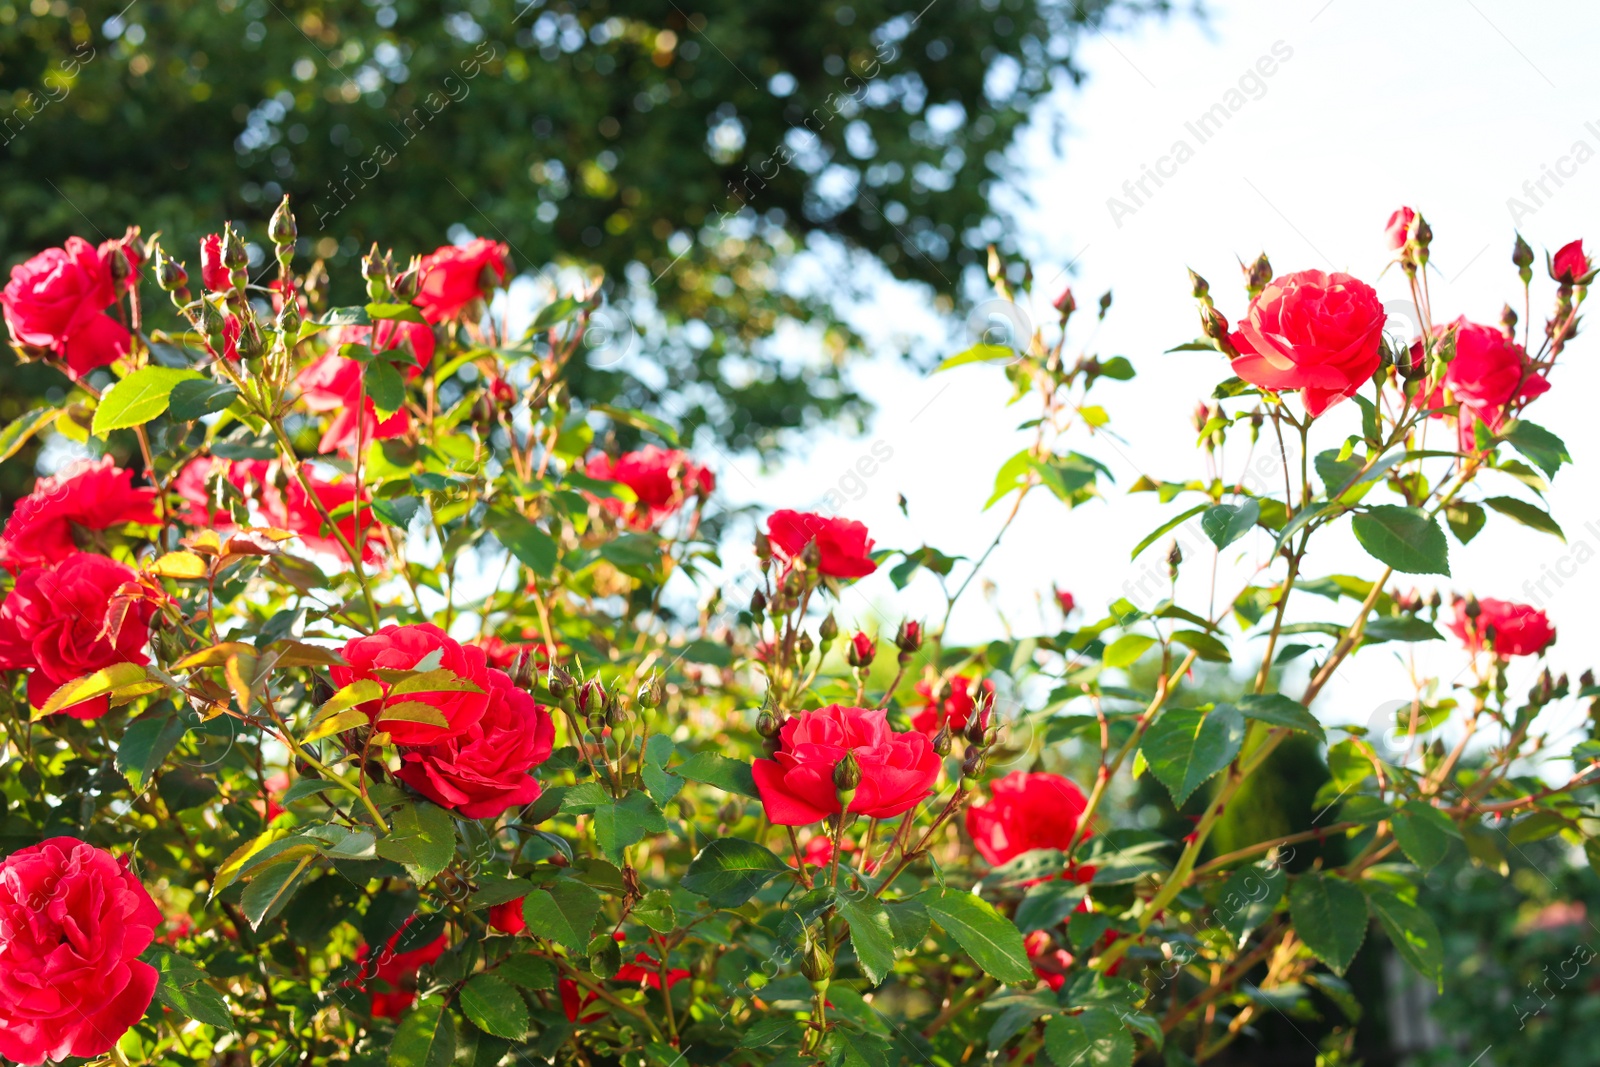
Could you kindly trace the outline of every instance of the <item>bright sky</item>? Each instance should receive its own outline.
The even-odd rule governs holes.
[[[1184,268],[1202,272],[1230,321],[1246,306],[1236,261],[1266,249],[1278,273],[1313,267],[1348,271],[1374,284],[1385,301],[1406,299],[1403,275],[1384,269],[1383,223],[1402,202],[1422,209],[1433,229],[1435,316],[1496,323],[1502,302],[1521,299],[1510,257],[1514,226],[1507,199],[1525,202],[1515,225],[1540,254],[1582,235],[1600,252],[1600,102],[1591,85],[1600,8],[1576,1],[1531,5],[1502,0],[1441,0],[1420,4],[1351,0],[1222,0],[1204,25],[1184,17],[1087,40],[1080,55],[1090,81],[1060,98],[1065,132],[1058,157],[1050,144],[1056,116],[1043,116],[1020,154],[1032,174],[1025,232],[1041,283],[1075,260],[1071,282],[1082,307],[1110,287],[1116,303],[1098,336],[1073,335],[1103,356],[1127,355],[1140,373],[1135,382],[1096,387],[1120,440],[1081,440],[1077,447],[1109,464],[1117,479],[1108,500],[1068,512],[1051,498],[1032,500],[982,575],[998,584],[997,605],[1019,634],[1058,624],[1036,599],[1059,582],[1097,617],[1149,569],[1161,570],[1160,545],[1130,563],[1130,547],[1178,508],[1159,508],[1151,495],[1121,496],[1140,472],[1176,480],[1202,475],[1189,412],[1228,371],[1220,356],[1162,352],[1198,333]],[[925,542],[969,557],[981,552],[1005,516],[1004,506],[980,515],[997,467],[1027,440],[1011,430],[1034,411],[1003,408],[1009,389],[998,369],[979,365],[923,379],[891,357],[861,367],[858,380],[880,411],[864,439],[819,434],[800,457],[765,475],[748,462],[720,462],[723,488],[736,498],[794,507],[816,506],[832,488],[884,546],[912,548]],[[1561,631],[1552,662],[1577,676],[1600,635],[1600,567],[1586,565],[1600,548],[1600,505],[1588,491],[1600,460],[1600,422],[1585,413],[1600,386],[1600,338],[1580,336],[1529,417],[1563,436],[1577,464],[1558,475],[1548,501],[1568,543],[1499,518],[1466,549],[1451,542],[1453,577],[1440,587],[1543,604]],[[1317,710],[1327,722],[1365,722],[1382,702],[1410,698],[1406,671],[1388,645],[1367,650],[1324,693]],[[923,579],[897,594],[880,571],[849,596],[846,612],[864,625],[933,613],[938,589]],[[1377,573],[1345,524],[1321,535],[1331,545],[1311,555],[1310,573]],[[951,628],[955,640],[982,640],[1003,632],[995,609],[974,587]],[[926,316],[916,297],[890,293],[865,321],[884,340]],[[1348,402],[1319,419],[1312,451],[1335,447],[1359,425]],[[1452,677],[1465,662],[1457,648],[1436,642],[1417,647],[1417,669]],[[1216,103],[1238,107],[1202,144],[1188,126]],[[1134,202],[1123,189],[1149,165],[1172,174]],[[1306,617],[1347,623],[1353,607],[1308,598]],[[891,457],[858,484],[851,471],[874,444]],[[1209,567],[1191,564],[1190,603],[1203,598]],[[1535,332],[1554,296],[1548,281],[1535,291]],[[1253,558],[1271,545],[1254,534],[1229,550]],[[1046,316],[1063,279],[1040,286],[1037,313]],[[1523,189],[1548,168],[1566,173],[1534,194]],[[1181,164],[1163,161],[1181,139],[1192,149]],[[1134,208],[1113,219],[1111,196]],[[898,511],[899,492],[910,500],[910,521]],[[1492,492],[1515,493],[1518,486],[1503,478]]]

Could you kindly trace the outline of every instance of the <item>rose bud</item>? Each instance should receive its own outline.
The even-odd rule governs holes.
[[[839,630],[838,624],[831,610],[819,627],[818,634],[821,641],[825,646],[830,643],[838,636]]]
[[[874,641],[863,632],[858,631],[852,636],[847,655],[848,661],[851,666],[857,668],[864,668],[870,666],[874,659],[876,646]]]
[[[916,653],[922,645],[922,626],[919,621],[907,620],[901,623],[896,635],[895,644],[903,653]]]
[[[942,758],[948,756],[952,748],[952,735],[947,721],[934,737],[932,742],[935,752]]]
[[[1059,312],[1063,323],[1067,321],[1070,316],[1076,309],[1076,304],[1072,291],[1069,286],[1063,290],[1053,303],[1053,307]]]
[[[1244,268],[1249,295],[1253,298],[1261,292],[1272,279],[1273,272],[1266,253],[1262,252],[1252,264]]]
[[[651,678],[641,685],[638,691],[637,699],[640,706],[649,709],[654,709],[661,704],[664,694],[664,682],[658,674],[653,674]]]
[[[808,633],[802,632],[797,641],[797,648],[802,657],[809,657],[815,647],[814,641]]]

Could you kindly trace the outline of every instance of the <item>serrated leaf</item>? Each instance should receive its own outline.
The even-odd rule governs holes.
[[[704,897],[717,907],[733,908],[742,904],[779,874],[789,873],[790,869],[783,860],[761,845],[739,838],[723,838],[712,841],[695,856],[680,883],[685,889]]]
[[[1227,766],[1239,752],[1245,733],[1245,723],[1240,710],[1224,703],[1207,712],[1189,709],[1168,709],[1150,727],[1141,746],[1150,769],[1169,791],[1175,804],[1181,807],[1199,787]]]
[[[206,378],[194,378],[180,381],[173,386],[169,396],[170,414],[173,419],[180,421],[195,421],[205,415],[224,410],[240,395],[237,389],[227,383]]]
[[[1219,551],[1238,540],[1251,530],[1260,516],[1260,506],[1254,499],[1248,499],[1237,505],[1218,504],[1207,509],[1201,519],[1202,530]]]
[[[52,693],[43,705],[35,709],[31,715],[34,722],[73,705],[104,696],[113,695],[125,688],[143,685],[152,680],[145,666],[129,662],[114,664],[63,684]]]
[[[548,578],[553,574],[558,556],[558,547],[553,538],[520,513],[507,509],[492,509],[487,516],[487,525],[498,541],[522,563],[542,577]]]
[[[511,984],[492,974],[480,974],[469,979],[459,993],[459,1003],[462,1011],[475,1026],[493,1036],[514,1040],[521,1038],[529,1028],[529,1015],[527,1005],[521,996]]]
[[[1461,832],[1455,823],[1440,810],[1422,800],[1410,799],[1402,803],[1391,818],[1391,828],[1398,844],[1406,856],[1423,871],[1430,871],[1448,855],[1452,840],[1461,840]]]
[[[1287,875],[1281,867],[1266,868],[1246,865],[1234,871],[1218,889],[1212,917],[1236,938],[1241,938],[1250,931],[1259,927],[1269,918],[1282,898],[1287,885]]]
[[[523,901],[523,914],[529,933],[560,943],[575,952],[585,952],[601,905],[601,897],[592,888],[573,879],[563,878],[546,889],[534,889]]]
[[[838,902],[838,912],[849,926],[851,942],[855,949],[858,963],[872,986],[879,985],[894,966],[894,933],[884,906],[874,897],[866,893],[841,895]]]
[[[1353,517],[1353,529],[1357,540],[1370,555],[1398,572],[1412,574],[1438,574],[1449,576],[1448,543],[1436,520],[1420,509],[1395,505],[1378,505]]]
[[[1134,1050],[1132,1037],[1123,1026],[1116,1013],[1105,1008],[1091,1007],[1076,1015],[1056,1015],[1045,1025],[1044,1039],[1046,1052],[1055,1067],[1131,1067]]]
[[[390,1046],[387,1062],[389,1067],[449,1067],[456,1058],[456,1033],[454,1021],[447,1009],[445,997],[434,995],[420,1000],[402,1017]]]
[[[1365,940],[1367,928],[1366,899],[1361,890],[1342,878],[1316,873],[1297,876],[1290,890],[1290,915],[1297,933],[1315,956],[1342,977]]]
[[[725,791],[760,800],[760,795],[755,785],[750,765],[747,761],[733,759],[713,752],[700,752],[694,754],[681,765],[671,768],[672,773],[684,779],[714,786]]]
[[[1441,935],[1432,918],[1420,908],[1403,900],[1392,892],[1375,886],[1369,891],[1368,902],[1396,951],[1419,975],[1432,982],[1442,993],[1443,985],[1444,953]]]
[[[1238,710],[1247,718],[1309,734],[1321,740],[1325,739],[1324,729],[1312,713],[1303,705],[1282,694],[1257,694],[1242,697],[1237,703]]]
[[[449,812],[426,800],[415,800],[401,806],[390,819],[390,834],[376,842],[377,855],[404,865],[414,880],[420,884],[432,881],[454,858],[456,846],[455,822]]]
[[[1534,529],[1554,535],[1564,542],[1567,540],[1561,527],[1547,512],[1533,504],[1513,497],[1496,496],[1487,498],[1482,502],[1494,510],[1509,517],[1522,524]]]
[[[1106,667],[1124,667],[1132,665],[1150,648],[1155,644],[1155,638],[1142,634],[1125,634],[1107,647],[1102,655],[1102,661]]]
[[[56,421],[64,412],[63,408],[41,407],[31,409],[7,422],[5,426],[0,428],[0,463],[17,453],[29,439]]]
[[[151,365],[140,369],[112,385],[101,397],[91,422],[91,433],[99,438],[114,430],[141,425],[159,416],[167,410],[173,388],[181,381],[200,379],[201,375],[192,370],[181,370]]]
[[[262,925],[281,910],[302,884],[300,877],[316,856],[302,854],[296,863],[288,856],[263,868],[246,887],[241,899],[241,906],[253,929],[259,930]]]
[[[633,790],[620,799],[596,808],[593,813],[593,824],[597,842],[608,857],[617,863],[621,862],[623,850],[643,839],[646,834],[663,832],[666,828],[665,819],[644,791]]]
[[[1571,456],[1563,441],[1555,435],[1537,424],[1519,420],[1503,432],[1502,437],[1552,479],[1562,464],[1572,462]]]
[[[116,751],[115,766],[127,779],[135,795],[142,793],[148,786],[167,757],[187,730],[187,726],[170,708],[159,705],[128,724]]]
[[[915,898],[924,905],[933,921],[939,924],[985,972],[1001,982],[1014,985],[1030,985],[1037,979],[1028,960],[1021,933],[1013,923],[994,909],[989,903],[972,894],[949,889],[935,889],[923,892]]]
[[[555,989],[556,973],[554,965],[548,960],[530,953],[517,953],[502,960],[495,970],[496,974],[520,988],[532,991]]]

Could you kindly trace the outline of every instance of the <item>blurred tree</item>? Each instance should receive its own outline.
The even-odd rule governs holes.
[[[577,387],[587,397],[638,406],[657,405],[735,447],[771,447],[778,431],[866,411],[841,371],[857,341],[835,311],[841,299],[882,273],[928,285],[951,308],[990,241],[1006,246],[1008,227],[991,194],[1013,174],[1005,153],[1041,99],[1062,81],[1082,78],[1072,59],[1081,34],[1167,7],[1167,0],[937,0],[929,4],[701,0],[685,6],[612,0],[320,0],[209,0],[190,4],[13,0],[0,8],[0,198],[0,256],[9,265],[76,232],[96,240],[137,222],[185,251],[226,217],[259,230],[283,193],[293,196],[306,253],[347,260],[380,232],[403,254],[428,251],[454,231],[506,240],[522,270],[558,265],[602,267],[621,315]],[[813,358],[779,357],[769,342],[784,321],[812,323],[820,339]],[[785,280],[778,268],[807,249],[827,257],[820,284]]]

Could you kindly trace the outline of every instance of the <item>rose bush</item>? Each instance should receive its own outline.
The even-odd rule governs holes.
[[[1000,374],[1036,405],[1028,444],[997,471],[992,502],[1013,501],[987,553],[969,560],[932,544],[880,546],[863,523],[789,508],[751,519],[719,501],[716,474],[658,413],[615,408],[576,389],[580,341],[602,298],[592,281],[539,309],[521,336],[506,329],[510,249],[486,239],[399,261],[375,248],[363,262],[366,303],[334,307],[285,203],[251,251],[231,226],[198,248],[200,279],[137,230],[97,248],[77,239],[17,267],[2,303],[18,356],[51,363],[76,385],[70,399],[0,429],[0,461],[37,433],[77,459],[40,478],[1,528],[0,1056],[25,1064],[96,1057],[118,1063],[478,1065],[1048,1063],[1056,1067],[1216,1061],[1281,1011],[1316,1034],[1325,1063],[1348,1063],[1356,1011],[1344,978],[1361,952],[1392,952],[1433,985],[1457,982],[1429,905],[1470,863],[1484,879],[1507,877],[1537,839],[1600,858],[1592,817],[1600,726],[1565,754],[1574,771],[1534,764],[1599,687],[1545,668],[1561,612],[1450,589],[1449,537],[1469,543],[1495,515],[1558,534],[1541,494],[1570,459],[1559,435],[1530,420],[1577,328],[1593,271],[1577,241],[1546,262],[1555,297],[1540,340],[1509,311],[1496,328],[1432,311],[1426,285],[1432,229],[1410,208],[1373,233],[1413,292],[1421,336],[1389,338],[1374,290],[1354,275],[1247,267],[1247,315],[1232,329],[1197,276],[1203,339],[1179,347],[1222,379],[1195,415],[1204,470],[1152,471],[1131,484],[1172,511],[1131,554],[1166,551],[1167,596],[1103,605],[1041,583],[1041,625],[968,647],[947,637],[965,593],[1014,524],[1105,505],[1113,486],[1095,450],[1133,362],[1066,349],[1078,307],[1069,290],[1052,301],[1053,321],[1000,369],[986,347],[952,357],[939,373]],[[1351,722],[1318,699],[1339,668],[1448,638],[1451,677],[1422,672],[1392,721]],[[1216,833],[1288,740],[1325,748],[1329,774],[1301,830]],[[1282,489],[1238,476],[1229,437],[1285,442]],[[1356,545],[1372,559],[1366,574],[1316,574],[1311,543]],[[914,582],[943,596],[938,620],[898,617],[893,593]],[[1534,252],[1519,237],[1511,255],[1531,307]],[[1027,270],[995,262],[1003,300]],[[1200,663],[1238,668],[1210,689]]]

